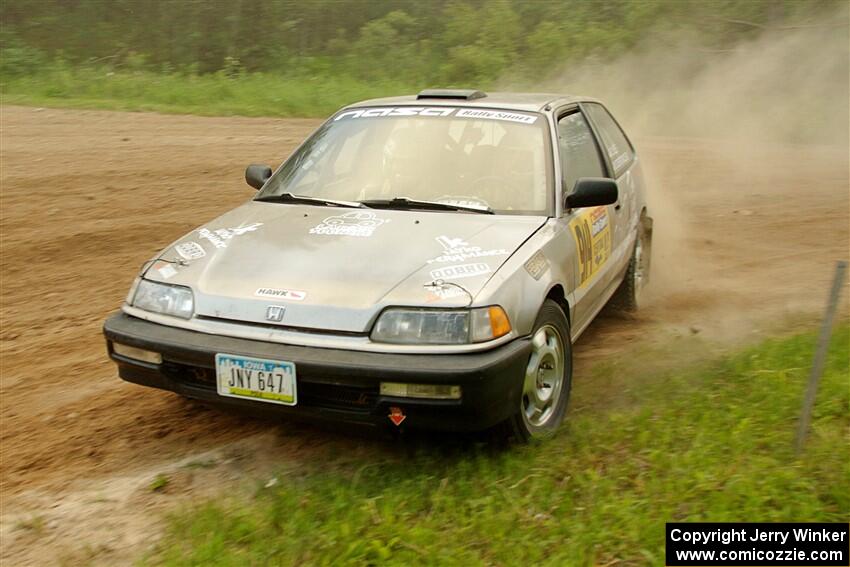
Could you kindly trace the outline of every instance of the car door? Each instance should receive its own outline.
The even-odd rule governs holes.
[[[580,332],[601,307],[604,292],[611,278],[609,261],[613,243],[610,222],[613,206],[601,206],[569,210],[565,210],[561,219],[566,225],[569,236],[575,240],[576,254],[571,267],[574,274],[572,297],[574,312],[573,326]],[[558,152],[559,156],[563,194],[567,195],[572,191],[577,179],[584,177],[608,177],[607,165],[592,129],[585,115],[577,105],[563,109],[557,113]]]
[[[639,181],[632,170],[636,160],[634,149],[622,130],[604,106],[594,102],[581,103],[582,109],[589,119],[592,128],[602,149],[606,164],[607,176],[617,181],[619,197],[618,201],[612,209],[611,224],[613,247],[610,261],[613,267],[611,274],[612,280],[606,284],[610,287],[618,285],[621,275],[626,268],[631,255],[639,213],[637,202],[637,190],[636,185]]]

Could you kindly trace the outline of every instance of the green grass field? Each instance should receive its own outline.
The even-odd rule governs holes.
[[[221,74],[193,75],[165,74],[142,71],[113,73],[106,69],[53,66],[42,73],[3,80],[1,89],[3,104],[136,111],[151,111],[186,114],[297,117],[325,117],[344,105],[363,99],[416,92],[422,87],[388,81],[370,82],[327,73],[313,77],[283,77],[270,74],[245,74],[234,80]]]
[[[706,350],[688,339],[671,340],[663,347],[645,347],[596,364],[591,375],[581,376],[566,425],[554,441],[497,449],[473,443],[416,443],[376,456],[330,455],[313,469],[289,475],[269,490],[258,481],[253,497],[197,504],[173,516],[158,552],[144,561],[172,565],[365,565],[507,565],[664,564],[664,523],[668,521],[846,521],[850,512],[850,450],[848,444],[850,389],[850,327],[845,323],[836,329],[815,409],[812,431],[805,453],[797,460],[791,447],[815,340],[814,332],[770,341],[718,359],[692,363]]]

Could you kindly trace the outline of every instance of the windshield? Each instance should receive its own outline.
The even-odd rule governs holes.
[[[285,193],[328,199],[355,201],[403,198],[490,209],[503,214],[550,214],[551,192],[548,137],[544,118],[537,114],[473,108],[443,107],[384,107],[347,110],[338,114],[313,134],[269,181],[257,198],[262,199]]]

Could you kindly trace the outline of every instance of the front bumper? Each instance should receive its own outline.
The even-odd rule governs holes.
[[[176,392],[187,397],[228,405],[240,406],[258,414],[271,412],[298,417],[391,426],[390,407],[401,408],[406,417],[403,427],[451,431],[474,431],[486,429],[509,417],[519,406],[523,378],[530,351],[529,339],[518,339],[484,353],[446,354],[394,354],[362,352],[286,345],[201,333],[145,321],[119,312],[106,320],[103,329],[110,358],[118,364],[119,376],[126,381]],[[214,361],[216,352],[294,362],[297,370],[298,406],[285,406],[221,396],[217,394]],[[449,384],[462,386],[462,397],[458,400],[432,400],[380,396],[380,381],[422,384]],[[157,352],[163,357],[160,364],[147,363],[114,353],[113,342]]]

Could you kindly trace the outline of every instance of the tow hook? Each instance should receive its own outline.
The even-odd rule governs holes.
[[[390,407],[390,412],[388,418],[392,421],[395,426],[400,426],[402,422],[406,419],[406,415],[403,412],[401,408],[393,406],[394,407]]]

